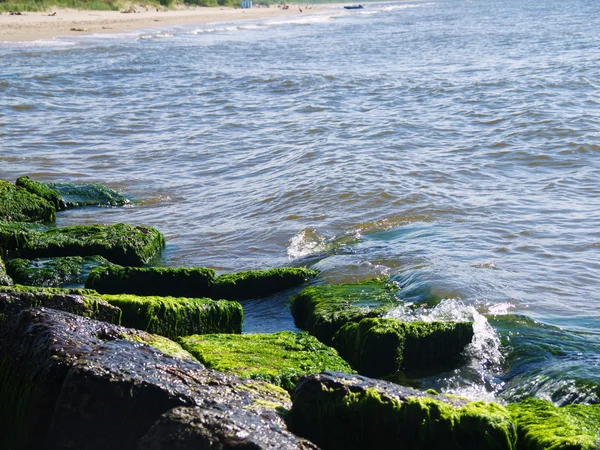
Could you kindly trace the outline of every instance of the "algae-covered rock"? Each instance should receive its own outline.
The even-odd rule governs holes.
[[[114,263],[123,265],[138,266],[149,263],[152,259],[159,255],[165,244],[163,235],[157,230],[151,227],[143,226],[134,226],[125,224],[76,226],[40,230],[24,224],[0,224],[0,246],[3,251],[18,257],[30,259],[39,258],[71,256],[90,256],[99,255]]]
[[[128,199],[115,191],[99,184],[91,183],[71,183],[55,182],[47,183],[34,180],[26,176],[22,176],[17,179],[16,185],[21,187],[45,199],[54,204],[57,210],[63,210],[69,208],[88,206],[121,206],[130,203]]]
[[[146,267],[142,268],[113,266],[99,268],[91,272],[85,284],[88,288],[96,290],[101,293],[112,294],[129,293],[127,294],[183,297],[211,297],[211,289],[215,276],[215,270],[206,268],[180,268]]]
[[[10,275],[15,283],[31,286],[56,287],[83,286],[90,272],[97,267],[107,267],[113,265],[109,261],[100,256],[83,257],[79,256],[67,256],[69,257],[48,258],[31,260],[18,258],[8,261],[6,265],[8,274]]]
[[[182,406],[200,406],[207,411],[216,408],[234,413],[241,409],[256,415],[272,426],[284,429],[285,425],[278,413],[290,407],[289,396],[280,388],[258,381],[241,379],[204,368],[200,363],[171,357],[148,346],[131,340],[144,340],[143,333],[50,309],[31,309],[21,313],[3,342],[0,365],[0,448],[15,449],[62,448],[82,449],[137,449],[140,440],[160,417],[171,409]]]
[[[102,295],[101,298],[122,311],[121,323],[125,326],[142,330],[172,338],[196,334],[221,333],[241,333],[243,318],[243,309],[237,302],[204,298],[187,298],[123,295]]]
[[[465,346],[470,343],[473,337],[473,328],[470,322],[402,322],[392,318],[366,318],[358,322],[350,322],[340,328],[333,340],[333,345],[346,360],[362,375],[377,377],[390,376],[403,370],[430,369],[444,366],[458,359]]]
[[[171,410],[163,415],[143,438],[139,447],[140,450],[191,450],[195,449],[232,450],[248,449],[255,450],[319,450],[316,446],[308,441],[299,438],[282,428],[267,421],[252,413],[239,409],[232,411],[217,408],[209,409],[198,407],[179,407]]]
[[[44,199],[21,188],[15,186],[9,182],[0,180],[0,222],[54,222],[56,211],[53,204]]]
[[[358,283],[335,285],[327,285],[308,287],[292,298],[291,305],[291,311],[295,322],[298,327],[308,331],[325,344],[330,345],[335,334],[346,322],[358,322],[364,318],[371,317],[383,317],[396,303],[396,297],[397,287],[388,281],[375,279]]]
[[[9,276],[6,271],[6,266],[0,254],[0,286],[9,286],[13,284],[13,281]]]
[[[236,300],[265,297],[274,293],[298,286],[317,275],[316,271],[304,268],[276,268],[265,270],[254,270],[221,275],[214,281],[212,297],[232,300]]]
[[[66,209],[67,205],[58,192],[48,187],[47,183],[43,183],[32,179],[27,176],[21,176],[16,181],[16,186],[20,187],[46,200],[54,205],[56,211],[60,211]]]
[[[353,373],[352,368],[331,348],[326,346],[305,332],[298,333],[286,331],[270,334],[245,334],[241,335],[225,334],[196,335],[184,337],[179,341],[185,349],[206,366],[223,372],[232,373],[245,378],[261,379],[278,385],[289,391],[293,390],[299,378],[304,375],[321,372],[326,370]]]
[[[540,399],[530,398],[521,402],[508,405],[508,409],[517,423],[518,443],[518,450],[556,450],[560,449],[577,450],[600,450],[600,404],[590,405],[569,405],[561,407],[556,407],[551,403]]]
[[[99,295],[93,291],[78,289],[66,289],[31,287],[16,285],[0,287],[0,323],[9,323],[15,320],[18,314],[24,310],[35,307],[45,307],[60,310],[114,324],[120,324],[121,310],[101,299]]]
[[[473,402],[453,396],[434,395],[383,381],[336,373],[324,373],[305,377],[300,381],[293,397],[293,405],[289,424],[292,432],[308,439],[327,450],[365,450],[391,448],[407,450],[428,450],[433,449],[456,450],[514,450],[516,441],[515,428],[509,413],[504,407],[493,403]]]

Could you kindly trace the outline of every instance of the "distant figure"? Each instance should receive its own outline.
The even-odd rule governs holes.
[[[299,12],[302,13],[303,11],[299,6]]]

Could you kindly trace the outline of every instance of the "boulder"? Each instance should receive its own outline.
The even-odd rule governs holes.
[[[46,200],[6,181],[0,180],[0,222],[54,222],[56,211],[54,205]]]
[[[217,298],[233,300],[239,300],[253,298],[260,298],[268,296],[277,292],[292,288],[301,285],[318,274],[316,271],[304,268],[295,268],[286,267],[264,270],[253,270],[229,274],[220,275],[214,282],[212,294],[212,298]]]
[[[154,258],[160,254],[165,245],[164,236],[154,228],[145,226],[134,226],[125,224],[74,226],[59,228],[51,228],[43,230],[33,228],[25,224],[0,224],[0,249],[7,253],[23,258],[33,259],[38,258],[70,256],[90,256],[99,255],[116,264],[135,266],[140,266],[148,263]]]
[[[148,296],[123,295],[102,295],[101,298],[122,311],[122,325],[165,336],[174,339],[180,336],[185,336],[195,334],[222,333],[241,333],[243,318],[243,310],[240,304],[236,302],[223,300],[214,300],[206,298],[183,298]]]
[[[449,450],[516,450],[516,433],[514,424],[508,411],[500,405],[478,401],[474,402],[454,396],[435,395],[400,386],[392,383],[353,375],[326,372],[321,374],[307,376],[300,381],[293,396],[293,403],[289,425],[292,432],[310,440],[325,450],[365,450],[391,448],[414,450],[444,449]]]
[[[131,202],[127,198],[119,194],[115,191],[99,184],[69,183],[58,182],[46,183],[37,181],[25,176],[17,178],[16,185],[21,187],[53,203],[58,211],[70,208],[86,206],[122,206]]]
[[[13,281],[7,273],[5,264],[0,254],[0,286],[9,286],[13,284]]]
[[[556,407],[550,402],[534,398],[530,398],[521,402],[508,405],[508,409],[517,425],[518,443],[518,448],[526,450],[565,449],[574,450],[600,450],[600,404],[588,405],[574,404],[561,407]]]
[[[68,256],[66,257],[35,259],[31,260],[18,258],[8,261],[6,265],[7,272],[15,283],[31,286],[54,287],[82,287],[87,279],[90,272],[97,267],[107,267],[113,264],[101,256],[80,257],[82,256]]]
[[[296,326],[309,332],[327,345],[331,345],[335,333],[347,322],[358,322],[364,318],[371,317],[383,317],[397,302],[396,296],[397,286],[387,280],[372,279],[358,283],[335,285],[309,286],[291,299],[291,310]]]
[[[333,347],[337,349],[342,357],[347,361],[362,375],[373,377],[382,377],[391,376],[402,371],[442,369],[446,366],[458,360],[466,345],[470,343],[473,337],[472,322],[404,322],[391,318],[366,318],[358,322],[349,322],[340,328],[333,340]]]
[[[232,411],[217,405],[209,409],[201,407],[183,407],[175,408],[162,415],[149,431],[142,439],[138,449],[143,450],[238,450],[242,449],[263,450],[275,450],[294,449],[301,450],[318,449],[314,444],[299,438],[280,427],[250,412],[240,409]]]
[[[21,313],[4,342],[0,370],[0,390],[2,397],[0,404],[0,447],[16,449],[30,448],[93,449],[138,449],[139,442],[162,415],[177,407],[200,407],[207,410],[227,411],[234,421],[236,415],[253,414],[266,422],[264,428],[286,429],[280,413],[290,408],[289,398],[283,389],[258,381],[241,379],[205,368],[198,362],[169,356],[147,345],[134,341],[140,339],[141,332],[50,309],[31,309]],[[144,442],[158,442],[148,436]],[[214,435],[222,436],[217,429]]]
[[[112,266],[99,268],[91,272],[85,284],[86,287],[107,294],[120,294],[124,293],[140,295],[184,297],[211,297],[212,284],[215,278],[215,270],[206,268],[195,268],[133,267]]]
[[[292,392],[301,376],[313,373],[319,373],[326,370],[353,373],[352,369],[337,353],[334,349],[326,346],[305,332],[297,333],[288,331],[269,334],[213,334],[188,336],[179,339],[179,343],[198,360],[206,366],[223,372],[232,373],[241,377],[264,380],[282,387]]]

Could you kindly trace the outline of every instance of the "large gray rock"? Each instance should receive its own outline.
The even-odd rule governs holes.
[[[282,389],[262,382],[246,380],[207,369],[198,362],[171,357],[143,343],[145,333],[54,310],[40,308],[23,311],[2,342],[2,360],[0,364],[0,448],[23,449],[53,448],[62,449],[132,449],[137,447],[141,439],[162,415],[173,408],[184,406],[223,410],[245,417],[247,412],[263,421],[265,428],[281,429],[281,443],[269,448],[303,448],[286,443],[295,439],[285,431],[285,425],[278,412],[290,408],[289,398]],[[239,423],[240,429],[251,429],[254,419],[247,424]]]

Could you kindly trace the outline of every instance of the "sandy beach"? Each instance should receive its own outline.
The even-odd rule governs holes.
[[[217,7],[213,8],[201,7],[158,12],[155,8],[137,5],[134,12],[104,11],[86,11],[58,9],[45,12],[25,12],[20,15],[10,15],[4,12],[0,17],[0,41],[33,41],[43,39],[50,39],[54,37],[95,33],[119,33],[135,30],[178,25],[189,25],[231,21],[303,14],[314,11],[306,11],[302,12],[298,6],[290,6],[289,10],[274,7],[268,8],[237,9]]]

